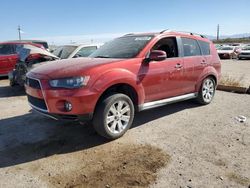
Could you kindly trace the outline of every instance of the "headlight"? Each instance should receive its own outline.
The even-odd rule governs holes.
[[[50,80],[49,83],[51,87],[60,88],[70,88],[68,89],[75,88],[79,88],[83,86],[86,86],[88,82],[90,77],[89,76],[86,76],[82,77],[75,77],[59,79]]]

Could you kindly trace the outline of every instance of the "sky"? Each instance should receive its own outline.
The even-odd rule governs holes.
[[[17,27],[20,25],[23,32],[22,39],[41,39],[46,40],[52,44],[59,44],[75,42],[102,42],[127,33],[159,31],[167,29],[182,31],[190,31],[215,36],[216,32],[217,24],[220,24],[221,35],[229,35],[243,33],[250,33],[250,0],[155,0],[78,0],[39,0],[41,1],[27,0],[24,1],[16,0],[10,1],[0,1],[1,16],[0,23],[0,41],[13,40],[18,39]]]

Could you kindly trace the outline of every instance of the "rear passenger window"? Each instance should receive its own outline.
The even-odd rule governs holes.
[[[210,55],[210,44],[208,42],[200,41],[198,39],[198,42],[201,48],[203,56],[204,55]]]
[[[199,46],[196,40],[188,38],[181,38],[182,40],[183,48],[184,52],[184,56],[199,56],[201,55],[201,51]]]

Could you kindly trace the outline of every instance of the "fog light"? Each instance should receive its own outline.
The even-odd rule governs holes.
[[[64,107],[67,112],[68,112],[72,110],[72,104],[70,102],[66,101],[65,100]]]

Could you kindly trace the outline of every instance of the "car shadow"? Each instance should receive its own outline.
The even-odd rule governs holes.
[[[0,84],[0,98],[9,97],[19,96],[23,96],[25,95],[25,91],[24,87],[18,86],[10,87],[12,86],[1,86]]]
[[[39,115],[35,113],[27,113],[27,114],[19,116],[7,118],[8,119],[0,119],[0,168],[16,165],[44,158],[56,154],[63,154],[83,150],[107,143],[109,141],[101,137],[95,132],[90,123],[82,125],[76,122],[68,122],[56,121]],[[197,105],[189,101],[178,103],[137,113],[132,128],[138,127],[146,123],[167,115],[170,115],[182,110],[197,107]]]
[[[24,87],[23,87],[16,85],[12,87],[9,84],[9,82],[8,77],[0,77],[0,98],[8,97],[21,96],[25,95],[25,91]]]

